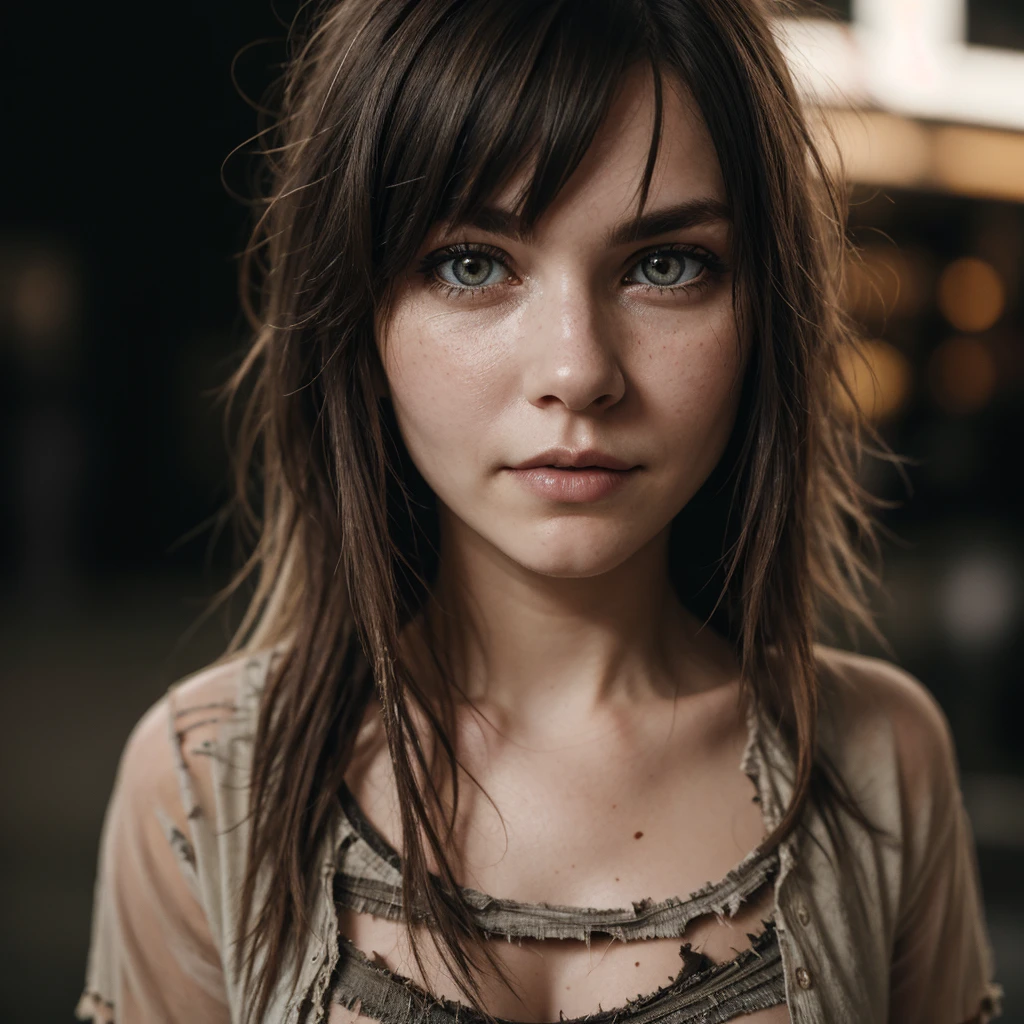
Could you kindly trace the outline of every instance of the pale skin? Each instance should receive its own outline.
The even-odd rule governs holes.
[[[611,238],[634,214],[653,121],[653,93],[648,74],[631,74],[589,153],[528,240],[468,225],[437,225],[415,263],[453,243],[488,246],[483,254],[450,258],[425,275],[414,266],[397,286],[393,318],[380,339],[386,383],[409,454],[438,497],[443,540],[438,605],[471,613],[477,632],[465,645],[466,694],[455,703],[458,758],[496,803],[502,817],[471,783],[461,785],[457,846],[460,882],[496,896],[582,906],[621,907],[645,897],[684,896],[733,868],[765,836],[751,781],[739,769],[747,732],[738,705],[738,666],[724,641],[686,612],[672,592],[665,564],[669,525],[717,464],[733,427],[748,345],[738,334],[731,293],[729,221],[717,217],[624,241]],[[678,938],[624,943],[598,937],[591,943],[552,940],[495,946],[516,980],[517,997],[497,983],[485,983],[488,1008],[493,1014],[531,1023],[612,1008],[665,984],[681,967]],[[726,203],[713,143],[683,88],[666,89],[662,146],[645,214],[700,200]],[[596,501],[572,505],[539,497],[507,472],[507,468],[554,445],[596,448],[643,467],[618,492]],[[399,849],[400,828],[390,767],[375,708],[369,713],[347,781],[370,820]],[[440,969],[419,976],[397,925],[347,912],[341,930],[359,946],[440,995],[461,997]],[[772,912],[769,893],[731,919],[695,921],[684,938],[717,962],[731,958]],[[784,1006],[743,1017],[763,1024],[789,1020]],[[486,285],[465,285],[453,263],[476,258],[467,268]],[[492,203],[507,211],[518,181]],[[418,640],[412,629],[403,640],[413,661]],[[334,1006],[332,1021],[349,1013]]]

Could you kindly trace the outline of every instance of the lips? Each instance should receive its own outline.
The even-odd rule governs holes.
[[[544,464],[536,466],[508,470],[510,475],[531,492],[545,500],[562,503],[595,502],[609,497],[624,487],[641,472],[641,467],[632,467],[628,469],[615,469],[597,466],[560,467]]]
[[[550,449],[520,463],[513,467],[518,470],[538,468],[571,469],[600,469],[624,471],[634,468],[638,465],[594,449],[583,449],[577,450],[561,447]]]

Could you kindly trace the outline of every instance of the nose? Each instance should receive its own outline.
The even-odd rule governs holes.
[[[544,295],[536,295],[531,314],[523,325],[526,329],[526,342],[522,348],[524,364],[523,378],[526,398],[537,407],[560,403],[573,412],[598,411],[613,406],[621,400],[625,389],[625,377],[621,363],[613,316],[602,310],[585,281],[568,282]]]

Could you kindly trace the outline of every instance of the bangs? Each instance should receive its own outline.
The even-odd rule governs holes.
[[[512,206],[524,230],[530,231],[578,167],[605,118],[625,73],[638,64],[650,67],[655,90],[655,119],[645,172],[638,194],[639,213],[645,204],[657,154],[662,121],[662,85],[659,64],[647,43],[650,37],[642,7],[609,0],[518,1],[480,0],[460,5],[428,2],[417,4],[394,30],[389,48],[394,56],[391,103],[382,113],[372,207],[375,264],[385,280],[391,280],[409,263],[434,224],[440,221],[467,223],[516,177],[529,170]]]

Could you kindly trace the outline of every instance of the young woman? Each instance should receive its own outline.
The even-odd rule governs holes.
[[[869,523],[855,478],[858,431],[837,403],[839,358],[854,336],[838,305],[844,245],[842,193],[814,149],[761,0],[346,0],[324,7],[290,64],[270,164],[272,187],[247,267],[260,275],[256,340],[229,393],[252,382],[239,447],[241,505],[259,533],[248,565],[258,584],[235,647],[221,662],[173,686],[129,738],[105,823],[83,1020],[133,1022],[544,1021],[964,1024],[999,1012],[948,724],[924,688],[892,665],[815,644],[825,605],[863,617]],[[254,461],[263,484],[258,511],[246,499]]]

